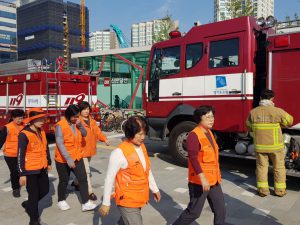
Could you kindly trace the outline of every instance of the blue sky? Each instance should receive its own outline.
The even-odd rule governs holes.
[[[173,19],[179,20],[179,25],[180,31],[185,32],[189,30],[193,25],[194,21],[199,21],[203,24],[213,21],[213,4],[214,0],[108,0],[85,0],[85,5],[89,8],[90,18],[90,31],[93,31],[101,29],[107,29],[111,23],[117,24],[123,31],[129,40],[130,38],[130,28],[132,23],[141,22],[163,17],[168,12],[172,15]],[[280,21],[285,20],[285,17],[289,15],[293,19],[296,12],[300,16],[300,0],[275,0],[275,17]],[[73,2],[80,3],[80,0],[70,0]]]

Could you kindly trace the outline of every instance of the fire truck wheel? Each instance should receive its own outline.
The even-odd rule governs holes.
[[[169,141],[169,151],[173,158],[176,163],[183,166],[187,166],[188,162],[188,155],[186,147],[186,140],[189,133],[191,131],[195,128],[196,125],[197,124],[191,121],[186,121],[178,124],[173,128],[170,134]]]

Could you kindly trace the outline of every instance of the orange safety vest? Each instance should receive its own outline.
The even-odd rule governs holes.
[[[107,139],[100,129],[97,125],[96,121],[90,117],[89,119],[90,123],[90,127],[81,117],[81,122],[87,132],[87,136],[85,138],[84,136],[82,142],[82,146],[83,156],[84,158],[94,156],[92,155],[96,155],[97,144],[97,140],[103,141],[103,142]]]
[[[61,121],[57,123],[61,128],[64,140],[64,145],[68,152],[70,156],[74,161],[78,161],[82,158],[83,154],[81,146],[82,144],[82,136],[80,131],[76,126],[76,136],[73,132],[67,120],[66,119],[62,119]],[[65,159],[61,153],[57,145],[56,144],[55,153],[55,160],[60,163],[67,163]]]
[[[13,121],[4,126],[7,128],[7,134],[8,132],[6,139],[5,144],[3,148],[4,155],[8,157],[17,157],[18,149],[18,137],[19,133],[24,127],[23,125],[19,125],[15,124]]]
[[[34,170],[38,170],[49,167],[48,166],[47,153],[47,142],[46,135],[44,131],[41,131],[41,133],[42,139],[38,137],[35,133],[25,130],[24,130],[20,132],[25,134],[28,140],[27,149],[26,147],[25,164],[25,170],[30,171]]]
[[[191,132],[195,132],[198,138],[201,148],[198,153],[198,161],[200,164],[204,174],[210,185],[212,186],[216,184],[221,182],[221,174],[219,164],[219,151],[218,146],[211,131],[209,129],[208,131],[210,134],[213,140],[214,148],[213,147],[203,131],[198,127],[197,127]],[[189,182],[195,184],[201,185],[201,181],[199,177],[195,172],[190,160],[188,160],[188,168]]]
[[[128,163],[128,167],[125,169],[120,169],[116,176],[115,187],[115,192],[116,204],[121,206],[133,208],[139,208],[144,206],[149,200],[149,182],[148,180],[150,168],[150,162],[145,145],[143,144],[141,145],[146,162],[146,170],[144,169],[142,164],[132,144],[129,141],[125,141],[118,146],[122,151]]]

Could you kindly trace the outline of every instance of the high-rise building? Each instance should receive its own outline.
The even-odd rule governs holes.
[[[115,32],[110,30],[111,29],[106,29],[108,30],[104,30],[92,32],[90,33],[89,44],[90,51],[101,51],[106,50],[119,48],[119,45]]]
[[[254,16],[257,18],[263,17],[266,18],[269,16],[274,16],[274,0],[253,0],[254,10]]]
[[[17,59],[16,42],[16,32],[17,34],[16,25],[16,5],[13,3],[9,3],[1,2],[0,5],[0,63],[5,63],[14,61]]]
[[[84,51],[88,51],[89,44],[89,40],[88,36],[89,32],[89,12],[86,6],[85,9],[85,26],[86,42],[85,49],[82,49],[80,39],[81,35],[80,24],[80,5],[70,2],[65,2],[62,0],[29,0],[25,1],[23,0],[17,9],[18,43],[18,60],[31,59],[35,59],[39,60],[46,58],[50,62],[55,62],[58,57],[62,57],[66,55],[66,51],[68,50],[68,54]],[[70,60],[70,66],[76,66],[76,60]]]
[[[146,46],[154,44],[153,43],[153,35],[158,33],[160,31],[161,27],[162,19],[157,19],[159,20],[153,20],[151,21],[138,23],[132,24],[131,31],[131,43],[132,47]],[[175,29],[179,26],[179,21],[177,21],[179,20],[173,21],[173,27],[170,29]]]
[[[256,18],[263,17],[265,18],[269,16],[274,16],[274,0],[251,0],[253,4],[254,11],[254,15]],[[214,0],[214,21],[219,21],[224,20],[231,19],[231,17],[227,10],[227,6],[226,8],[227,3],[231,1],[232,0]],[[243,0],[243,5],[245,5],[245,2],[248,0]]]

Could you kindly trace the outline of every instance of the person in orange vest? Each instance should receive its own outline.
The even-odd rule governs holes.
[[[83,151],[82,149],[83,137],[86,137],[87,133],[79,118],[80,114],[79,107],[76,105],[71,105],[66,108],[65,114],[65,118],[60,121],[56,124],[55,135],[56,141],[55,158],[56,168],[59,176],[58,193],[58,202],[57,206],[62,210],[66,210],[71,209],[69,205],[66,201],[66,190],[68,183],[71,170],[75,175],[79,184],[79,189],[82,201],[82,211],[87,211],[92,210],[98,206],[89,200],[87,177],[83,160]]]
[[[3,148],[4,158],[10,172],[10,178],[12,190],[12,195],[16,198],[20,197],[19,172],[18,174],[17,165],[18,142],[18,137],[19,133],[24,127],[22,122],[25,115],[24,111],[20,109],[15,109],[11,111],[9,123],[5,125],[0,134],[0,148],[4,147]]]
[[[143,223],[141,213],[141,208],[147,204],[149,200],[149,187],[153,194],[155,201],[159,202],[161,198],[160,192],[152,175],[150,162],[144,142],[145,136],[149,129],[146,120],[140,116],[131,116],[125,124],[125,134],[126,140],[121,143],[118,148],[111,153],[104,187],[103,203],[99,211],[102,216],[106,216],[109,212],[110,208],[110,200],[114,183],[115,185],[115,197],[116,203],[121,214],[119,224],[132,225],[142,225]]]
[[[19,181],[21,186],[26,186],[28,194],[28,200],[24,201],[22,204],[30,218],[30,222],[29,225],[41,225],[39,215],[38,204],[41,199],[49,193],[49,184],[48,171],[52,169],[51,164],[51,160],[48,146],[45,132],[42,128],[45,123],[46,115],[44,111],[40,108],[32,108],[27,112],[28,118],[24,119],[24,124],[28,124],[20,133],[18,137],[18,168],[20,175]]]
[[[173,224],[174,225],[189,225],[199,217],[202,211],[206,198],[214,214],[214,225],[225,225],[225,207],[224,198],[220,183],[221,183],[221,175],[219,163],[218,146],[212,133],[211,130],[214,124],[214,117],[215,111],[212,106],[201,106],[194,111],[194,119],[198,124],[192,132],[188,136],[187,140],[188,162],[188,173],[190,201],[187,208]]]
[[[96,155],[97,145],[97,140],[104,142],[108,147],[109,143],[109,142],[106,136],[104,135],[94,119],[90,116],[91,108],[90,104],[87,101],[83,101],[78,104],[80,111],[80,118],[81,122],[85,129],[86,129],[87,133],[86,137],[83,137],[83,142],[82,146],[83,154],[83,159],[87,176],[88,185],[89,197],[90,200],[95,201],[97,200],[97,196],[94,194],[91,182],[91,176],[90,165],[91,157],[95,155]],[[73,180],[72,186],[76,186],[78,185],[78,181]]]

